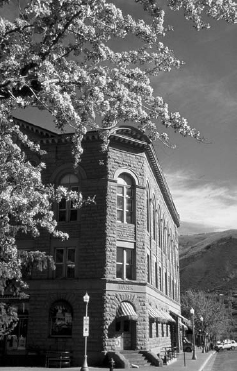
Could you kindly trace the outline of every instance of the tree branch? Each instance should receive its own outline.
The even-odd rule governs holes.
[[[58,34],[52,42],[48,49],[45,53],[40,53],[41,58],[42,56],[42,60],[43,62],[50,53],[53,46],[57,44],[59,40],[65,33],[71,24],[73,20],[79,16],[82,12],[80,9],[79,11],[72,16],[64,26],[63,30],[60,32]],[[46,37],[43,41],[43,45],[46,40]]]

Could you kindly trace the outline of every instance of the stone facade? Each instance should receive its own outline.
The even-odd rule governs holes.
[[[43,231],[39,238],[21,237],[18,241],[18,248],[44,251],[56,258],[56,272],[52,270],[34,271],[28,281],[30,298],[25,305],[27,318],[24,335],[26,337],[25,352],[37,349],[44,353],[47,349],[67,350],[73,352],[73,365],[82,365],[84,352],[83,321],[86,308],[83,297],[87,291],[90,298],[88,303],[89,333],[87,340],[88,365],[100,364],[106,352],[129,350],[147,350],[160,354],[165,347],[180,346],[180,299],[178,251],[178,236],[179,218],[159,163],[150,140],[137,129],[130,127],[118,129],[111,137],[108,151],[101,152],[101,140],[96,132],[89,132],[83,142],[84,151],[78,168],[74,171],[70,135],[59,135],[22,121],[18,121],[23,132],[40,143],[47,153],[41,160],[29,154],[31,161],[44,161],[47,166],[43,174],[43,182],[59,185],[62,179],[69,174],[75,174],[78,180],[78,186],[84,197],[96,195],[96,203],[82,207],[71,222],[67,218],[58,222],[59,229],[69,233],[70,239],[64,242],[51,237]],[[71,210],[71,206],[67,204],[64,208],[56,204],[54,209],[56,217]],[[17,346],[13,350],[9,344],[7,354],[17,354]],[[119,195],[118,189],[126,194]],[[18,302],[19,312],[22,304]]]

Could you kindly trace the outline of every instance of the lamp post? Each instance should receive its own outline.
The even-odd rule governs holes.
[[[196,355],[195,342],[195,333],[194,318],[194,310],[192,307],[190,310],[190,313],[192,317],[192,330],[193,346],[193,352],[192,359],[195,360],[197,359]]]
[[[201,327],[202,341],[202,353],[205,353],[205,344],[204,340],[205,342],[204,338],[203,325],[203,318],[201,315],[200,319],[201,323]]]
[[[85,338],[85,347],[84,362],[82,368],[81,366],[81,371],[89,371],[89,368],[87,362],[87,338],[89,335],[89,324],[88,309],[88,305],[90,297],[89,296],[86,291],[85,297],[84,295],[83,300],[86,304],[86,314],[84,318],[83,319],[83,335]]]

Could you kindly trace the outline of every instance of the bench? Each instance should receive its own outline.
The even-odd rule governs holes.
[[[71,362],[72,356],[71,352],[67,351],[47,351],[46,354],[46,358],[45,367],[51,368],[49,367],[55,367],[61,368],[65,367],[69,367],[71,366]]]

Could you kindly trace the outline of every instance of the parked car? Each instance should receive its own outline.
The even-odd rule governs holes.
[[[214,348],[216,351],[223,350],[223,342],[219,341],[217,341],[215,347]]]
[[[193,348],[193,344],[186,338],[184,338],[183,341],[183,351],[186,352],[192,352]]]
[[[216,351],[225,350],[229,350],[233,349],[234,345],[233,346],[231,340],[227,339],[226,338],[223,342],[219,341],[217,341],[215,348]]]
[[[237,349],[237,342],[235,340],[231,340],[231,349]]]

